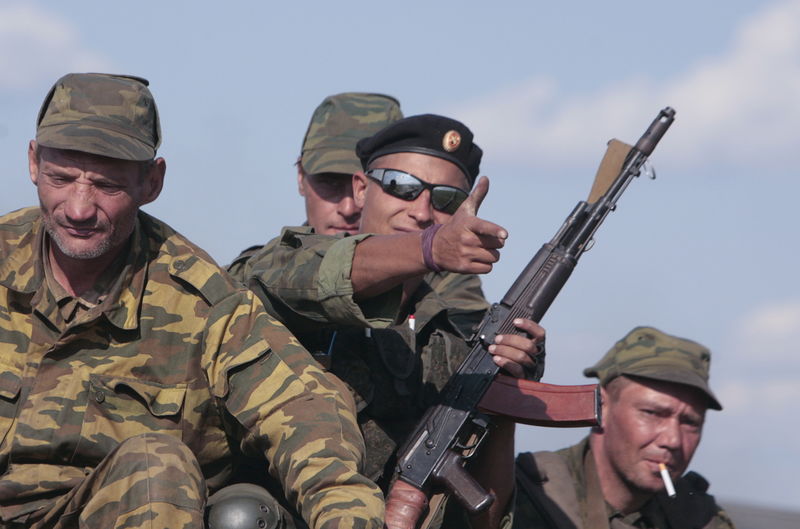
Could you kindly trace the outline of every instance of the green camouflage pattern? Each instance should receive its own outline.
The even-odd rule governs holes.
[[[207,254],[158,220],[140,212],[127,260],[106,301],[66,325],[44,280],[41,252],[45,234],[38,208],[26,208],[0,218],[0,410],[0,519],[23,520],[31,513],[47,512],[104,463],[120,442],[149,432],[174,437],[194,455],[210,492],[226,484],[235,463],[244,457],[259,461],[263,473],[282,487],[287,500],[313,528],[378,528],[382,525],[383,505],[380,490],[358,472],[363,464],[363,441],[357,427],[353,400],[338,381],[324,372],[285,328],[267,314],[259,300],[224,274]]]
[[[255,252],[248,248],[241,256],[251,255],[248,260],[237,258],[227,269],[240,283],[250,286],[253,281],[266,282],[263,286],[256,286],[255,291],[266,290],[272,292],[275,297],[267,302],[266,309],[272,314],[280,315],[281,321],[295,333],[318,330],[322,326],[333,328],[338,325],[385,327],[392,324],[397,317],[401,295],[399,287],[360,304],[354,301],[352,286],[349,277],[356,244],[372,235],[362,234],[345,237],[341,235],[333,236],[316,234],[311,226],[285,227],[280,235]],[[325,266],[320,266],[324,258]]]
[[[650,327],[636,327],[614,345],[598,363],[583,370],[586,377],[597,377],[604,387],[609,381],[621,375],[629,375],[687,385],[700,389],[708,398],[710,408],[721,411],[722,407],[708,385],[711,354],[709,349],[693,341],[671,335]]]
[[[64,76],[55,83],[46,97],[38,115],[36,139],[38,144],[53,148],[73,150],[124,160],[143,161],[153,159],[161,140],[160,124],[156,104],[145,79],[136,77],[105,74],[84,74],[72,73]]]
[[[352,286],[349,280],[350,270],[356,243],[372,235],[366,234],[348,236],[334,246],[334,239],[344,238],[315,234],[313,228],[306,226],[284,227],[281,234],[263,246],[253,246],[243,251],[226,269],[233,278],[246,285],[253,279],[266,283],[261,288],[274,293],[280,301],[280,307],[267,307],[285,319],[285,324],[296,332],[315,330],[321,325],[341,325],[386,327],[395,321],[399,309],[400,293],[399,288],[358,304],[352,298]],[[442,306],[446,307],[448,320],[455,325],[462,337],[469,337],[490,306],[483,293],[480,278],[475,275],[442,272],[427,274],[426,283],[439,297]],[[324,254],[328,263],[337,260],[339,268],[326,264],[320,273],[320,260],[314,255],[318,250]],[[308,249],[295,253],[300,248]]]
[[[47,528],[66,529],[79,527],[120,529],[134,527],[146,527],[154,529],[194,529],[203,527],[206,489],[201,470],[193,453],[178,438],[162,433],[149,433],[132,437],[118,444],[105,459],[71,490],[58,498],[50,508],[37,510],[25,521],[25,526],[31,529]]]
[[[409,303],[409,313],[414,315],[415,329],[410,328],[409,319],[395,325],[399,310],[400,288],[359,303],[355,302],[349,277],[356,244],[371,235],[329,236],[315,234],[310,227],[285,228],[284,232],[238,268],[250,275],[244,279],[263,301],[268,311],[284,322],[316,359],[346,384],[356,401],[358,420],[366,445],[366,474],[386,492],[394,472],[396,453],[427,409],[438,401],[441,390],[469,352],[463,336],[482,315],[481,308],[488,306],[482,295],[477,278],[455,274],[427,274]],[[455,527],[468,527],[463,509],[452,508],[443,521]],[[453,305],[457,307],[462,298],[464,330],[450,316]]]
[[[314,111],[302,144],[301,163],[303,170],[308,174],[332,173],[351,174],[362,170],[360,162],[355,153],[356,143],[361,139],[372,135],[391,123],[403,118],[399,102],[393,97],[381,94],[348,92],[327,97]]]
[[[716,502],[713,496],[707,493],[708,482],[697,473],[691,471],[675,481],[677,498],[669,499],[664,491],[659,492],[638,511],[624,515],[607,505],[599,487],[589,486],[589,480],[599,481],[593,466],[586,465],[591,456],[588,437],[576,445],[554,452],[521,453],[516,460],[517,489],[513,517],[513,529],[561,529],[568,526],[577,529],[635,529],[682,529],[686,527],[701,529],[734,529],[734,525],[727,514]],[[554,492],[547,494],[548,501],[543,506],[538,498],[544,483]],[[586,520],[587,513],[606,512],[609,518]],[[562,513],[558,517],[565,521],[556,524],[554,512]]]

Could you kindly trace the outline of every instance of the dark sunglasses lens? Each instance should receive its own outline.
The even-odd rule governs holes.
[[[437,186],[432,189],[431,196],[431,205],[436,209],[444,213],[453,214],[468,196],[464,191],[453,187],[445,186]]]
[[[412,175],[397,171],[388,171],[384,174],[383,181],[383,189],[394,196],[406,200],[414,200],[421,194],[424,189],[422,182]]]

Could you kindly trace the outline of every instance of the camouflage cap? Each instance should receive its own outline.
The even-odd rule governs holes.
[[[314,111],[303,142],[301,154],[301,165],[307,174],[332,173],[352,174],[362,169],[355,152],[356,143],[361,139],[372,135],[389,124],[403,117],[399,102],[393,97],[381,94],[348,92],[327,97]]]
[[[621,340],[594,366],[584,369],[583,374],[588,377],[598,377],[602,386],[620,375],[627,375],[687,385],[697,388],[708,397],[709,407],[721,411],[722,407],[708,385],[711,354],[709,349],[693,341],[669,335],[650,327],[636,327]]]
[[[148,88],[148,81],[137,77],[107,74],[87,73],[72,73],[64,76],[55,83],[45,99],[38,115],[36,140],[38,144],[53,148],[74,150],[118,159],[140,161],[152,159],[155,155],[161,139],[160,123],[154,98]]]

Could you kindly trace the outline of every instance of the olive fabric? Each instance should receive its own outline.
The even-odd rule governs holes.
[[[313,114],[303,141],[300,160],[303,170],[308,174],[334,173],[351,175],[361,169],[358,158],[355,154],[356,143],[361,139],[372,135],[391,123],[403,117],[399,102],[394,98],[385,94],[348,92],[326,97]]]
[[[406,439],[427,408],[438,401],[440,391],[468,353],[464,337],[488,307],[476,276],[447,273],[428,273],[405,308],[408,314],[398,321],[401,286],[359,303],[354,299],[350,273],[356,245],[372,235],[330,236],[315,234],[311,228],[284,228],[282,234],[236,267],[270,312],[286,324],[317,360],[346,384],[356,401],[358,421],[366,443],[366,474],[386,491],[393,475],[397,449]],[[453,507],[443,521],[446,527],[468,527],[463,510]],[[410,323],[410,315],[414,316],[414,327]]]
[[[84,74],[72,73],[64,76],[55,83],[44,100],[37,119],[36,139],[38,144],[46,147],[79,151],[123,160],[144,161],[154,158],[161,141],[160,121],[155,101],[148,87],[148,81],[140,77],[90,73]]]
[[[627,375],[688,385],[699,389],[707,398],[710,409],[721,410],[721,405],[709,386],[709,373],[711,357],[710,350],[697,342],[670,335],[651,327],[637,327],[616,343],[599,362],[583,371],[585,376],[599,378],[601,385],[605,386],[609,381],[621,375]]]
[[[668,498],[664,490],[658,493],[637,512],[622,514],[606,503],[601,490],[587,437],[578,444],[555,452],[522,453],[516,459],[516,474],[517,492],[514,511],[513,528],[526,529],[733,529],[733,524],[725,511],[717,505],[713,496],[707,493],[708,482],[695,472],[689,472],[675,482],[677,498]]]
[[[205,501],[205,494],[225,485],[237,461],[246,456],[260,460],[260,474],[277,483],[289,503],[313,528],[381,528],[383,507],[381,491],[359,472],[363,463],[363,440],[357,427],[353,399],[341,384],[325,374],[283,325],[267,315],[260,301],[249,291],[234,283],[205,252],[153,217],[141,212],[119,271],[103,300],[66,322],[44,276],[43,251],[47,238],[38,208],[28,208],[0,217],[0,439],[0,518],[34,527],[51,527],[46,520],[75,516],[98,521],[93,527],[130,527],[143,518],[116,516],[123,505],[141,505],[142,494],[156,493],[146,484],[155,479],[172,490],[159,490],[155,512],[130,510],[140,516],[159,515],[156,527],[185,527]],[[96,493],[106,501],[85,503]]]

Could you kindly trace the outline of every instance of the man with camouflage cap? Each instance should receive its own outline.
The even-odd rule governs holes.
[[[439,288],[468,274],[489,272],[506,238],[506,230],[475,215],[488,189],[488,179],[482,178],[471,195],[469,191],[478,176],[481,153],[466,125],[449,118],[429,114],[405,118],[358,142],[357,151],[364,169],[353,176],[354,198],[363,207],[360,234],[343,238],[318,235],[302,229],[287,229],[248,262],[250,286],[314,355],[347,384],[355,396],[367,448],[367,475],[387,490],[394,472],[395,453],[468,352],[464,336]],[[487,447],[474,461],[471,469],[486,488],[497,493],[497,501],[485,516],[472,520],[477,527],[497,527],[513,493],[508,477],[513,471],[513,424],[497,421]],[[521,377],[533,364],[545,331],[531,320],[519,320],[520,335],[502,335],[490,349],[499,365]],[[456,508],[447,516],[446,527],[469,527]]]
[[[669,335],[651,327],[637,327],[621,340],[595,365],[584,370],[584,375],[600,379],[602,401],[602,426],[593,428],[588,438],[576,445],[556,452],[523,453],[517,459],[517,497],[514,526],[527,529],[596,528],[681,529],[685,528],[732,529],[733,523],[707,492],[708,483],[695,471],[684,474],[700,441],[706,409],[723,409],[709,386],[710,351],[699,343]]]
[[[333,235],[339,233],[357,233],[361,209],[353,202],[352,175],[362,170],[354,151],[356,143],[361,139],[369,136],[403,117],[399,103],[395,98],[382,94],[350,92],[329,96],[315,109],[305,135],[300,156],[296,164],[299,194],[304,197],[308,224],[318,233]]]
[[[298,190],[304,201],[306,213],[306,224],[321,234],[357,233],[361,209],[353,202],[352,175],[362,169],[354,152],[357,141],[374,133],[391,123],[403,117],[399,102],[391,96],[374,93],[347,92],[326,97],[313,113],[302,144],[301,153],[296,162]],[[240,280],[244,278],[246,261],[264,245],[257,245],[246,249],[228,266],[229,273]]]
[[[40,205],[0,216],[0,420],[0,526],[44,528],[203,527],[207,494],[223,486],[241,455],[259,456],[266,461],[261,469],[279,483],[290,505],[299,511],[311,527],[380,527],[383,507],[379,489],[358,473],[364,445],[356,425],[351,397],[321,371],[285,328],[269,317],[252,293],[235,285],[207,254],[163,223],[139,210],[159,197],[167,164],[155,155],[161,139],[157,108],[146,82],[141,78],[101,74],[68,74],[57,81],[46,98],[38,118],[36,139],[29,142],[29,174],[37,189]],[[284,526],[276,506],[259,497],[259,526]]]

